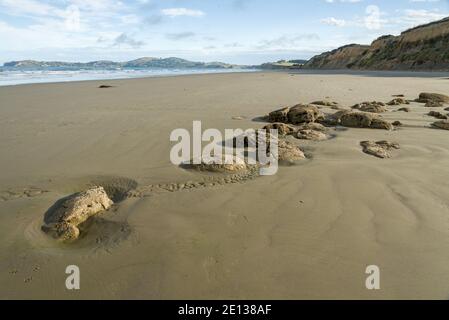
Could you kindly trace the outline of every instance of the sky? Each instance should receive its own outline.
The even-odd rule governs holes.
[[[390,34],[396,35],[408,28],[449,16],[449,0],[258,0],[0,0],[0,63],[13,60],[33,59],[38,60],[77,61],[84,62],[98,60],[126,61],[141,57],[178,57],[198,61],[218,61],[240,64],[256,64],[284,59],[307,59],[317,54],[350,43],[368,44],[381,35]]]

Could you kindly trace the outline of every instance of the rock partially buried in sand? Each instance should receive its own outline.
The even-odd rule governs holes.
[[[374,102],[365,102],[358,104],[354,105],[352,108],[360,111],[374,113],[382,113],[387,112],[387,108],[386,108],[384,103],[382,102],[372,101]]]
[[[402,105],[406,104],[404,105],[409,105],[410,103],[409,101],[402,98],[396,98],[387,103],[387,105],[394,106]]]
[[[391,124],[396,127],[400,127],[404,125],[399,121],[395,121]]]
[[[442,120],[444,121],[439,121],[432,124],[432,126],[434,126],[436,128],[440,129],[449,130],[449,120]]]
[[[407,113],[411,112],[411,109],[407,107],[403,107],[403,108],[398,109],[398,111],[407,112]]]
[[[319,141],[323,141],[328,139],[328,136],[324,133],[319,131],[313,130],[299,130],[296,135],[297,138],[303,140]]]
[[[326,133],[329,131],[329,128],[328,128],[323,125],[319,123],[305,123],[307,124],[303,124],[298,127],[298,130],[312,130],[321,132]]]
[[[426,101],[425,107],[428,108],[437,108],[442,107],[445,105],[441,102],[433,101],[428,101],[427,103]]]
[[[274,123],[272,124],[266,125],[266,126],[262,128],[268,131],[268,132],[271,130],[276,130],[278,131],[278,135],[282,136],[289,135],[296,133],[298,130],[298,129],[290,125],[282,123]]]
[[[221,159],[217,157],[210,157],[208,160],[202,159],[200,164],[187,164],[182,166],[200,171],[219,173],[235,173],[242,172],[247,170],[247,166],[244,160],[238,158],[234,156],[232,163],[226,164],[223,157]]]
[[[289,123],[296,125],[306,123],[311,123],[320,120],[324,119],[324,115],[316,106],[312,105],[306,105],[300,104],[289,109],[288,115],[288,119]]]
[[[398,143],[393,143],[386,141],[380,141],[376,142],[370,141],[364,141],[360,143],[363,148],[363,152],[367,154],[372,155],[376,157],[384,159],[385,158],[391,158],[391,154],[390,151],[394,149],[400,149],[400,147]]]
[[[440,112],[434,111],[430,111],[428,114],[429,116],[437,118],[437,119],[446,120],[448,119],[448,116],[443,114]]]
[[[338,115],[341,116],[339,119],[340,124],[345,127],[362,128],[380,129],[389,130],[393,130],[393,125],[390,123],[380,118],[379,116],[372,113],[360,112],[344,112]]]
[[[57,240],[66,242],[78,239],[80,232],[78,226],[92,217],[108,209],[113,205],[113,201],[108,196],[103,187],[95,187],[86,191],[75,194],[60,200],[51,208],[46,212],[44,219],[44,225],[42,226],[42,230]]]
[[[315,101],[310,103],[310,104],[315,105],[329,107],[333,108],[331,107],[337,108],[335,107],[340,107],[339,103],[332,101],[324,100],[320,100],[322,101]]]
[[[418,99],[416,99],[416,102],[425,103],[430,102],[445,103],[449,103],[449,96],[443,94],[433,93],[421,93]]]
[[[283,162],[292,163],[296,161],[303,160],[306,158],[303,152],[300,148],[300,147],[293,144],[288,141],[284,140],[280,140],[278,144],[278,158],[281,163]]]

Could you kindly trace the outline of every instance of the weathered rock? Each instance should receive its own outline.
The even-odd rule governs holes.
[[[400,111],[407,112],[407,113],[411,112],[411,109],[407,107],[404,107],[397,110]]]
[[[328,136],[324,133],[319,131],[313,130],[299,130],[296,135],[297,138],[303,140],[320,141],[327,140],[328,138]]]
[[[416,102],[425,103],[432,101],[435,102],[445,103],[449,103],[449,96],[443,94],[433,93],[421,93],[418,99],[416,99]]]
[[[92,217],[108,209],[113,205],[113,201],[108,196],[103,187],[95,187],[86,191],[74,194],[57,202],[53,207],[49,209],[45,215],[42,230],[56,239],[62,241],[74,241],[79,237],[80,233],[78,226]]]
[[[288,123],[289,121],[288,114],[290,110],[290,107],[286,107],[272,112],[268,115],[268,117],[269,122],[277,123],[275,122],[282,123]]]
[[[386,108],[384,103],[382,102],[372,101],[374,102],[365,102],[358,104],[354,105],[352,108],[360,111],[374,113],[382,113],[387,112],[387,108]]]
[[[449,120],[442,120],[444,121],[439,121],[432,124],[432,126],[433,126],[439,129],[449,130]]]
[[[299,124],[315,122],[319,120],[324,119],[324,115],[316,106],[312,105],[304,105],[300,104],[289,109],[288,116],[289,123],[297,125]]]
[[[325,100],[321,100],[319,101],[315,101],[310,103],[313,105],[323,106],[330,107],[340,107],[339,103],[333,101]]]
[[[394,106],[402,105],[406,104],[407,105],[411,103],[409,101],[402,98],[396,98],[387,103],[387,105]]]
[[[431,111],[427,114],[430,116],[434,117],[438,119],[444,120],[448,119],[448,116],[443,114],[440,112],[435,111]]]
[[[441,102],[435,101],[427,101],[425,105],[426,108],[437,108],[442,107],[445,105]]]
[[[335,126],[341,124],[341,119],[343,115],[348,114],[354,112],[350,110],[341,110],[333,114],[328,114],[326,115],[324,120],[323,120],[319,122],[329,126]]]
[[[306,123],[299,126],[298,125],[297,131],[300,130],[312,130],[321,132],[326,133],[329,131],[329,128],[328,128],[323,125],[319,123]]]
[[[376,142],[370,141],[364,141],[360,143],[363,148],[363,152],[367,154],[375,156],[381,158],[389,158],[391,157],[391,153],[390,151],[394,149],[400,149],[400,147],[398,143],[393,143],[386,141],[380,141]]]
[[[392,130],[394,125],[380,118],[379,116],[372,113],[360,112],[350,112],[348,113],[343,113],[341,116],[339,121],[342,126],[358,128],[366,128],[377,129]]]
[[[216,157],[211,156],[209,159],[202,159],[200,164],[192,164],[186,165],[186,167],[200,171],[220,173],[232,173],[243,172],[247,170],[247,166],[244,160],[238,158],[234,156],[232,163],[226,164],[224,160],[224,157],[220,157],[216,156]]]
[[[297,146],[285,140],[280,140],[278,144],[278,157],[279,161],[284,162],[292,162],[302,160],[306,158],[302,150]]]
[[[402,126],[403,125],[400,121],[396,121],[392,123],[393,126],[398,127]]]
[[[262,128],[268,131],[268,132],[271,130],[277,130],[279,135],[281,136],[290,135],[295,133],[299,130],[298,129],[290,125],[282,123],[274,123],[272,124],[266,125],[266,126]]]
[[[445,111],[449,111],[449,107],[448,107],[444,109]]]

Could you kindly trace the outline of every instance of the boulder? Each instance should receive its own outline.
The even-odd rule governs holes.
[[[404,107],[397,110],[400,111],[407,112],[407,113],[411,112],[411,109],[407,107]]]
[[[365,128],[391,130],[393,129],[393,125],[390,123],[380,118],[379,116],[372,113],[360,112],[349,112],[342,114],[339,121],[341,125],[346,127]]]
[[[399,121],[394,121],[392,124],[393,126],[398,127],[402,126],[403,124]]]
[[[288,114],[290,110],[289,106],[272,112],[268,115],[268,120],[269,122],[278,123],[289,123]]]
[[[449,130],[449,120],[442,120],[444,121],[439,121],[432,124],[432,126],[433,126],[439,129]]]
[[[306,123],[299,126],[298,125],[297,131],[300,130],[312,130],[321,132],[326,133],[329,131],[329,128],[328,128],[323,125],[319,123]]]
[[[324,133],[319,131],[313,130],[299,130],[296,135],[297,138],[303,140],[320,141],[327,140],[328,138],[328,136]]]
[[[289,109],[288,116],[289,123],[296,125],[304,123],[309,123],[324,119],[324,115],[316,106],[312,105],[304,105],[300,104]]]
[[[271,131],[269,130],[276,130],[278,131],[278,135],[282,136],[294,134],[298,129],[290,125],[282,123],[274,123],[272,124],[266,125],[266,126],[262,128],[266,130],[269,132]]]
[[[77,240],[80,234],[78,226],[92,217],[108,209],[113,205],[113,201],[108,196],[104,188],[102,187],[95,187],[86,191],[74,194],[58,201],[55,205],[46,212],[44,219],[44,225],[42,226],[42,230],[56,239],[64,242]]]
[[[440,112],[434,111],[430,111],[428,114],[429,116],[434,117],[438,119],[444,120],[448,119],[448,116],[443,114]]]
[[[406,104],[407,105],[411,103],[409,101],[404,99],[405,98],[396,98],[387,103],[387,105],[394,106],[402,105]]]
[[[443,94],[433,93],[421,93],[418,99],[416,99],[416,102],[425,103],[432,101],[434,102],[445,103],[449,103],[449,96]]]
[[[306,158],[302,150],[297,146],[285,140],[280,140],[278,144],[278,158],[280,162],[292,162],[302,160]]]
[[[391,150],[396,149],[400,149],[400,147],[398,143],[393,143],[386,141],[380,141],[376,142],[370,141],[364,141],[360,143],[363,148],[363,152],[367,154],[375,156],[379,158],[390,158],[391,156]]]
[[[358,104],[354,105],[352,108],[360,111],[374,113],[382,113],[387,112],[387,108],[386,108],[384,103],[380,102],[372,101],[374,102],[365,102]]]

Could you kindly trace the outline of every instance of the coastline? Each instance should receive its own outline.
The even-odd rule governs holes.
[[[127,187],[135,182],[142,186],[203,181],[210,176],[184,170],[169,163],[170,132],[177,128],[191,129],[193,120],[201,120],[204,128],[260,128],[265,124],[254,120],[280,107],[329,99],[348,107],[363,101],[388,101],[400,93],[413,100],[421,91],[447,93],[447,81],[438,77],[398,77],[339,74],[303,74],[296,76],[286,72],[232,73],[22,85],[1,87],[0,149],[5,150],[0,158],[0,299],[71,299],[357,299],[446,299],[449,291],[448,220],[449,209],[447,179],[449,172],[448,131],[430,128],[435,119],[426,115],[430,109],[413,103],[409,114],[392,107],[382,116],[389,121],[400,120],[405,126],[394,131],[363,129],[333,130],[334,139],[319,142],[293,140],[312,156],[295,166],[280,167],[277,175],[229,184],[175,192],[166,191],[150,192],[148,196],[127,199],[95,221],[90,234],[73,247],[56,244],[40,231],[44,213],[55,201],[96,182]],[[386,140],[398,142],[401,147],[391,159],[377,159],[362,153],[359,142]],[[70,264],[80,265],[82,289],[75,293],[64,290],[65,267]],[[366,265],[380,265],[382,272],[382,290],[374,292],[365,289]],[[99,84],[112,84],[114,88],[98,89]],[[322,107],[322,112],[335,113],[330,108]]]

